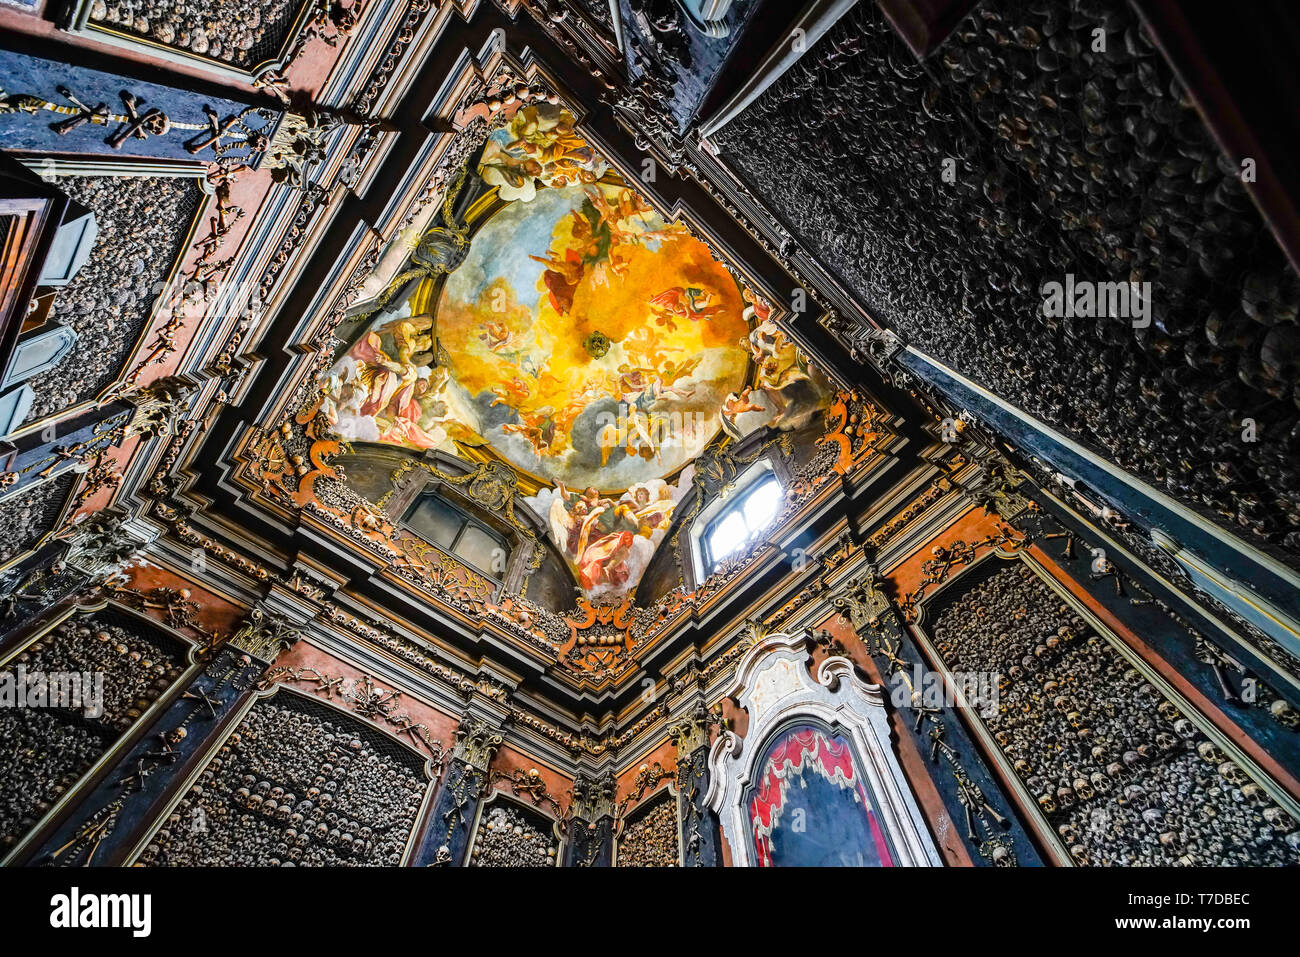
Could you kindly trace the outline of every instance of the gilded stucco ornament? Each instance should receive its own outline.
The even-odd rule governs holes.
[[[868,565],[860,578],[850,579],[834,597],[832,603],[852,624],[855,630],[861,633],[874,630],[883,617],[893,613],[892,605],[883,590],[883,583],[874,565]]]
[[[230,645],[262,661],[271,662],[283,651],[292,647],[302,636],[302,629],[258,603],[249,611],[246,621],[229,639]]]
[[[675,746],[679,763],[684,761],[700,749],[709,743],[711,729],[720,725],[720,718],[709,710],[701,700],[683,719],[669,726],[668,731],[668,738]]]
[[[461,760],[478,770],[486,773],[494,755],[505,739],[501,731],[472,716],[466,716],[458,726],[452,756]]]
[[[615,799],[617,791],[617,780],[611,767],[604,771],[593,774],[580,770],[575,778],[571,792],[570,813],[571,817],[590,823],[607,816],[613,816],[615,812]]]

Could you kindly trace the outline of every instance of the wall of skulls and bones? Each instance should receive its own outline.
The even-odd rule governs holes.
[[[221,635],[232,619],[205,609],[217,597],[159,570],[112,585],[110,604],[78,611],[15,645],[3,670],[106,671],[105,710],[94,720],[33,710],[6,710],[5,779],[24,782],[5,794],[6,851],[11,861],[129,861],[148,866],[215,864],[558,866],[725,864],[735,856],[706,798],[712,750],[725,732],[749,743],[750,715],[725,694],[740,659],[777,627],[802,636],[810,678],[836,659],[882,688],[893,729],[893,756],[944,863],[1116,865],[1291,864],[1299,855],[1294,780],[1280,758],[1232,732],[1206,691],[1214,688],[1213,667],[1198,688],[1096,601],[1111,585],[1071,578],[1023,527],[1040,511],[1025,498],[990,512],[967,505],[934,536],[905,534],[929,509],[902,508],[877,541],[903,539],[904,556],[884,575],[855,546],[834,548],[811,588],[742,628],[726,629],[709,661],[686,665],[663,689],[668,702],[614,736],[571,735],[534,712],[503,683],[408,667],[364,665],[321,629],[258,606]],[[917,665],[950,678],[975,672],[995,676],[966,702],[931,701],[918,679]],[[1286,708],[1253,710],[1291,735]]]
[[[619,2],[636,27],[626,48],[605,3],[278,3],[90,2],[71,5],[59,41],[95,53],[96,68],[1,51],[0,144],[30,175],[96,215],[99,239],[75,277],[30,307],[65,330],[69,354],[31,380],[32,401],[0,453],[0,862],[12,866],[714,866],[773,859],[778,820],[750,847],[742,791],[720,787],[724,758],[771,754],[785,729],[816,730],[845,780],[871,783],[877,818],[833,833],[884,827],[877,862],[905,859],[956,866],[1295,865],[1300,859],[1300,645],[1248,619],[1166,559],[1140,520],[1060,475],[895,361],[901,345],[836,313],[847,288],[914,343],[1164,489],[1233,523],[1257,544],[1295,551],[1281,383],[1294,281],[1277,249],[1254,247],[1254,212],[1217,162],[1155,49],[1111,3],[1092,5],[1119,47],[1087,82],[1068,66],[1059,16],[988,2],[928,74],[917,68],[874,5],[862,2],[702,151],[681,127],[704,101],[702,39],[674,46],[668,24],[689,28],[672,3]],[[759,433],[702,452],[637,597],[556,601],[537,570],[559,568],[515,472],[481,456],[401,456],[363,490],[340,465],[359,459],[327,421],[320,384],[348,330],[352,303],[406,238],[422,235],[427,279],[457,256],[454,198],[486,136],[537,104],[562,107],[630,182],[646,158],[662,164],[646,200],[712,250],[739,285],[773,301],[773,322],[807,353],[831,387],[817,434]],[[1062,329],[1085,362],[1052,350],[1059,339],[994,329],[1034,256],[1066,268],[1060,234],[1090,219],[1108,224],[1082,250],[1096,261],[1184,278],[1195,309],[1157,317],[1138,354],[1084,328]],[[490,580],[404,526],[398,503],[436,487],[509,540],[518,557],[502,581]],[[764,463],[786,483],[772,528],[705,575],[694,561],[691,524]],[[1129,126],[1161,131],[1108,187],[1137,190],[1148,174],[1171,207],[1131,223],[1099,208],[1069,150],[1115,152]],[[1212,414],[1259,394],[1267,441],[1243,450],[1213,430],[1213,461],[1184,469]],[[35,695],[31,675],[96,675],[103,691],[89,710]],[[737,668],[783,635],[787,686],[736,690]],[[1114,236],[1160,228],[1177,221],[1188,240],[1126,261]],[[934,165],[949,153],[962,163],[956,204],[898,158]],[[839,720],[810,706],[820,676],[864,692]],[[812,136],[823,146],[787,177],[770,143]],[[999,78],[1018,68],[1037,78],[1035,102],[1013,99]],[[935,155],[917,155],[907,140],[918,101]],[[874,102],[893,151],[844,104]],[[1222,248],[1260,259],[1251,276],[1225,274]],[[791,277],[820,312],[812,319],[784,306]],[[405,90],[437,88],[439,99],[413,122]],[[1050,216],[1023,196],[1027,178],[1058,196]],[[451,75],[431,78],[432,50],[464,52]],[[139,63],[166,64],[168,83],[136,82]],[[971,136],[954,134],[968,99],[979,122]],[[1042,99],[1079,104],[1080,130]],[[870,753],[852,731],[870,720],[879,732]],[[798,758],[771,780],[819,772]],[[969,239],[960,258],[943,244],[953,232]],[[362,196],[383,213],[352,219]],[[840,281],[811,267],[810,245]],[[891,229],[908,223],[909,257]],[[908,287],[881,284],[882,263]],[[744,6],[728,22],[743,38]]]

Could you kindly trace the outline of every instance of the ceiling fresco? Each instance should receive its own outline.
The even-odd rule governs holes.
[[[727,271],[683,227],[666,225],[626,186],[601,183],[544,189],[533,200],[509,203],[479,231],[465,263],[446,281],[437,309],[438,336],[448,358],[447,378],[473,404],[470,413],[489,443],[512,464],[549,481],[620,489],[679,470],[718,433],[724,399],[745,387],[750,353],[739,344],[749,335],[740,289]]]
[[[325,413],[341,438],[418,450],[437,449],[476,459],[497,457],[531,480],[529,503],[547,523],[585,593],[593,595],[632,589],[671,522],[674,507],[689,484],[688,464],[722,433],[736,440],[762,427],[799,429],[828,404],[828,385],[771,318],[769,305],[742,285],[682,223],[667,222],[576,133],[572,116],[556,105],[528,105],[488,138],[476,171],[491,190],[470,208],[467,251],[457,251],[446,273],[404,281],[399,270],[388,286],[398,294],[373,298],[364,330],[332,368],[325,384]],[[454,233],[432,226],[439,239]]]

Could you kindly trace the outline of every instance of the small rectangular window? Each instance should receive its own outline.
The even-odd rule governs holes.
[[[499,580],[503,577],[509,555],[508,543],[505,538],[434,493],[424,493],[408,511],[403,523],[414,533],[423,539],[438,546],[488,576]]]
[[[710,556],[715,562],[739,550],[748,536],[748,531],[742,516],[734,511],[728,511],[712,528],[708,539]]]
[[[751,534],[766,527],[774,520],[780,509],[782,496],[779,483],[774,479],[769,478],[759,482],[745,498],[744,503],[745,520]]]
[[[500,577],[505,571],[505,542],[501,537],[491,533],[477,525],[470,525],[465,529],[455,547],[455,553],[469,563],[495,577]]]
[[[407,515],[406,524],[413,532],[422,538],[445,549],[451,549],[467,520],[466,516],[448,503],[433,495],[425,495],[420,498],[415,506]]]

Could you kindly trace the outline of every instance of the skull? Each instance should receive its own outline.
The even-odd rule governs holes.
[[[1219,774],[1226,780],[1238,786],[1244,785],[1250,781],[1239,767],[1234,763],[1230,761],[1224,761],[1219,764],[1217,769]]]
[[[1285,727],[1294,730],[1300,727],[1300,713],[1284,699],[1279,698],[1270,703],[1269,710],[1272,717]]]
[[[1217,764],[1224,761],[1224,757],[1214,743],[1207,740],[1200,743],[1196,748],[1197,752],[1203,759],[1209,763]]]
[[[1265,809],[1263,815],[1266,821],[1279,831],[1286,831],[1295,824],[1288,813],[1280,807],[1273,806]]]

